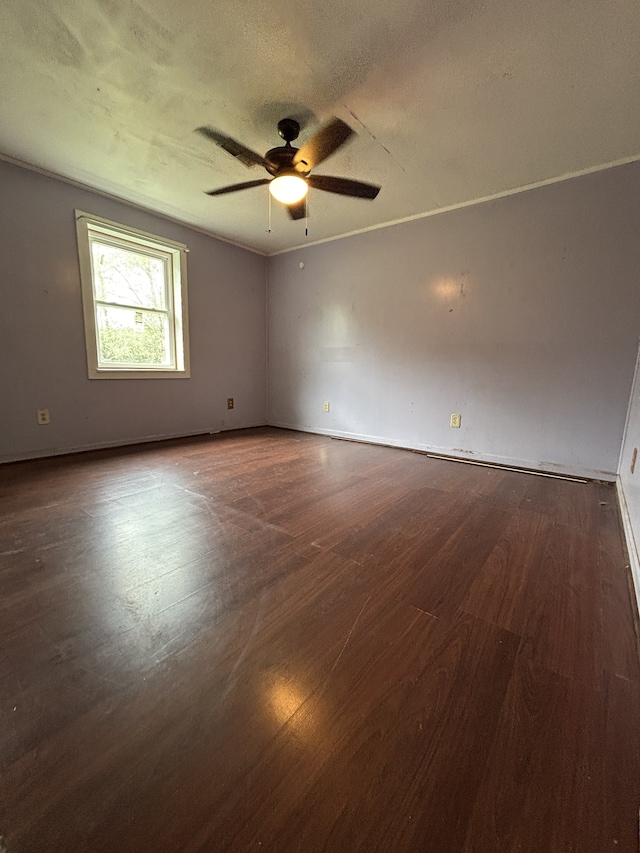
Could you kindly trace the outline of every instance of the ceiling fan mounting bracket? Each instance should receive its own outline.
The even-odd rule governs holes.
[[[300,132],[300,126],[299,122],[292,118],[284,118],[278,122],[278,132],[281,138],[285,140],[285,142],[290,143],[298,137]]]

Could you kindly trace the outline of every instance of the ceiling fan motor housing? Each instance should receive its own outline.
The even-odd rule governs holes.
[[[294,166],[293,159],[298,150],[287,142],[286,146],[277,147],[269,150],[265,156],[266,169],[273,175],[280,175],[289,173],[295,175],[306,176],[310,170],[305,165],[302,161]]]

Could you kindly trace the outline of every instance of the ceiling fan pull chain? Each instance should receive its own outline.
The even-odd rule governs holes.
[[[309,206],[309,194],[307,194],[307,196],[305,200],[305,236],[308,236],[308,228]]]
[[[268,224],[267,233],[271,233],[271,194],[272,193],[268,192]]]

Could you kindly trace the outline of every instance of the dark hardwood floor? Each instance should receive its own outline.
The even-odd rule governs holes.
[[[375,853],[637,853],[640,794],[640,676],[615,491],[610,485],[576,483],[448,462],[403,451],[266,428],[211,437],[3,466],[0,471],[0,829],[10,853],[246,853]]]

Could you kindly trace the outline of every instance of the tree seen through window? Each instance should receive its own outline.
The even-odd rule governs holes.
[[[142,252],[93,240],[92,255],[99,353],[101,363],[169,365],[172,357],[168,310],[167,275],[166,260]]]

